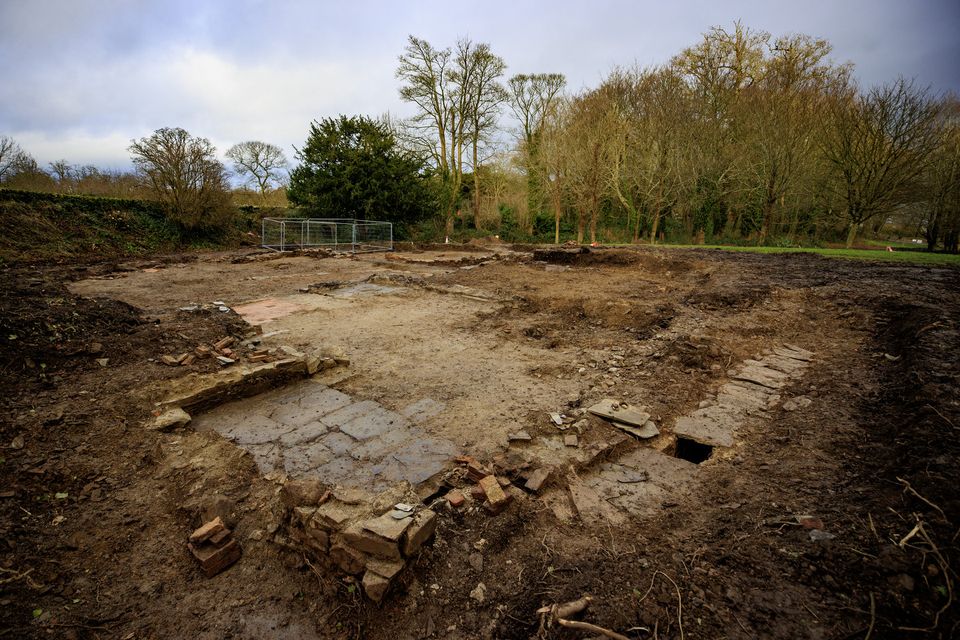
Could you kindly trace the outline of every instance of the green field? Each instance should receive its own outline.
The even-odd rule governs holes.
[[[770,254],[777,253],[814,253],[827,257],[836,258],[870,260],[878,260],[924,264],[943,264],[960,266],[960,254],[929,253],[924,251],[896,251],[891,252],[883,250],[816,248],[798,248],[735,246],[727,245],[657,245],[666,248],[687,248],[710,249]]]

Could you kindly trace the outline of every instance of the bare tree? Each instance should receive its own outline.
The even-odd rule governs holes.
[[[404,52],[400,57],[396,75],[401,81],[400,97],[418,107],[418,112],[411,120],[406,140],[418,145],[432,157],[440,177],[444,196],[443,211],[448,235],[452,230],[455,210],[459,201],[463,178],[464,150],[467,144],[480,142],[480,134],[489,127],[497,102],[496,79],[503,73],[503,61],[491,53],[489,45],[462,39],[457,42],[456,49],[437,49],[424,40],[410,36]]]
[[[49,171],[52,177],[56,180],[59,191],[64,192],[72,192],[77,181],[78,175],[77,167],[72,166],[66,159],[62,159],[48,163]]]
[[[528,207],[534,214],[540,210],[543,190],[540,185],[539,177],[543,172],[538,168],[540,141],[545,121],[549,117],[566,84],[566,78],[561,74],[549,73],[539,74],[519,74],[510,78],[508,82],[511,109],[520,123],[520,130],[522,146],[527,162],[528,192]]]
[[[0,183],[14,174],[19,164],[23,161],[24,152],[16,141],[12,138],[4,135],[0,135]]]
[[[960,240],[960,101],[954,95],[943,100],[942,113],[937,123],[939,146],[933,157],[925,176],[924,190],[927,196],[924,230],[929,251],[934,251],[938,242],[942,238],[945,250],[954,253],[958,253],[958,240]]]
[[[480,43],[469,53],[474,59],[474,85],[468,93],[469,99],[465,106],[466,110],[464,115],[468,123],[470,142],[472,148],[473,200],[475,227],[479,222],[481,195],[480,171],[481,167],[480,147],[485,143],[490,141],[490,134],[495,130],[501,106],[507,99],[506,89],[497,81],[505,71],[506,66],[502,58],[493,54],[488,44]]]
[[[187,229],[218,226],[223,220],[227,212],[226,176],[224,166],[216,159],[215,148],[206,138],[192,137],[183,128],[161,128],[148,137],[133,141],[129,148],[134,166],[150,186],[158,199],[168,207],[171,218]]]
[[[888,213],[901,202],[906,191],[924,170],[938,143],[936,124],[940,106],[927,89],[920,89],[902,78],[895,82],[872,90],[864,95],[851,90],[836,93],[831,104],[831,119],[823,143],[824,155],[833,168],[848,227],[846,246],[851,247],[860,226],[876,216]]]
[[[540,175],[534,184],[544,184],[544,190],[554,214],[554,240],[557,245],[560,241],[560,225],[569,191],[568,184],[571,169],[568,150],[570,143],[568,124],[570,105],[569,100],[559,97],[540,120],[537,131],[537,163],[529,163],[529,154],[525,159],[527,163],[527,201],[530,201],[531,171]]]
[[[810,165],[818,151],[816,131],[822,118],[825,105],[823,97],[830,88],[847,81],[848,67],[831,64],[827,59],[832,48],[828,42],[801,35],[777,38],[771,49],[771,56],[765,60],[762,78],[743,92],[736,106],[737,138],[731,143],[737,161],[734,172],[740,180],[740,191],[750,193],[750,200],[760,203],[759,241],[763,243],[771,232],[777,206],[783,207],[784,200],[800,178],[804,168]]]
[[[575,201],[578,215],[577,242],[582,243],[586,225],[589,224],[590,243],[597,242],[596,229],[601,203],[609,191],[608,170],[617,151],[616,142],[616,112],[606,92],[595,90],[576,97],[571,101],[569,118],[567,124],[567,151],[569,167],[567,186]]]
[[[255,185],[262,199],[266,197],[267,192],[272,188],[281,187],[284,183],[288,162],[281,148],[263,141],[247,141],[233,145],[225,154],[228,159],[232,161],[237,174],[244,179],[246,185]]]

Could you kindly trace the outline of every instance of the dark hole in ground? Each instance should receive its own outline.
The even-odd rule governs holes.
[[[713,450],[712,446],[703,444],[687,438],[678,437],[676,444],[675,457],[699,464],[708,459],[712,454]]]

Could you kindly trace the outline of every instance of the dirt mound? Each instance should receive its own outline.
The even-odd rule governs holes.
[[[0,300],[0,380],[12,383],[24,376],[50,384],[68,373],[122,364],[192,350],[198,343],[214,341],[228,335],[241,336],[248,326],[235,314],[204,311],[178,314],[174,321],[161,324],[146,319],[136,307],[115,299],[78,296],[69,292],[65,285],[68,269],[14,269],[0,270],[0,288],[6,293]],[[196,362],[194,369],[216,368],[212,361]]]

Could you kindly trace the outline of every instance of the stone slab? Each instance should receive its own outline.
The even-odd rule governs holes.
[[[234,311],[250,324],[258,325],[268,323],[304,309],[304,306],[292,302],[275,298],[269,298],[233,307]]]
[[[804,362],[811,362],[813,354],[810,352],[803,353],[784,347],[776,347],[772,350],[774,354],[787,358]]]
[[[676,419],[674,430],[675,435],[709,446],[730,447],[734,445],[733,428],[729,423],[719,423],[711,419],[702,417],[683,416]]]
[[[257,414],[249,414],[242,416],[235,416],[236,422],[224,428],[215,427],[223,436],[241,445],[256,445],[276,441],[285,433],[291,430],[291,427],[281,424],[265,416]]]
[[[347,456],[357,446],[357,442],[348,435],[338,432],[327,433],[317,441],[325,446],[337,456]]]
[[[784,343],[783,348],[795,354],[799,358],[805,358],[811,361],[815,354],[811,351],[807,350],[795,345],[788,343]]]
[[[786,377],[778,371],[775,375],[771,375],[771,370],[764,367],[745,367],[731,377],[735,380],[744,380],[771,389],[778,389],[786,383]]]
[[[368,569],[364,574],[362,579],[362,583],[364,594],[371,600],[376,603],[380,603],[388,590],[390,585],[390,580],[384,577],[379,574]]]
[[[339,425],[340,431],[349,435],[355,439],[361,441],[380,436],[394,429],[405,429],[407,425],[406,419],[398,413],[388,410],[381,406],[377,406],[351,420]]]
[[[355,523],[348,526],[339,536],[340,544],[344,545],[371,555],[387,559],[400,559],[399,541],[388,539],[367,530],[359,523]]]
[[[598,403],[590,407],[587,411],[603,418],[638,427],[643,427],[650,418],[650,414],[637,407],[608,398],[605,398]]]
[[[391,481],[404,480],[415,486],[424,482],[445,470],[454,456],[458,453],[458,449],[452,442],[443,439],[428,437],[412,439],[396,449],[379,464],[374,468],[378,474]]]
[[[363,461],[377,461],[381,459],[400,445],[410,439],[419,435],[419,431],[415,431],[406,429],[397,429],[388,431],[379,437],[372,438],[355,447],[349,454],[356,460]]]
[[[627,518],[621,511],[612,505],[594,488],[589,486],[578,479],[573,479],[568,486],[568,492],[573,506],[576,512],[584,522],[593,523],[603,523],[608,525],[619,526],[626,524]]]
[[[339,428],[360,416],[382,407],[377,402],[366,400],[350,404],[325,416],[322,421],[332,428]]]
[[[610,423],[622,431],[641,439],[649,439],[658,436],[660,432],[655,423],[649,420],[641,426],[636,426],[619,422],[615,420]]]
[[[394,542],[398,542],[403,535],[410,526],[413,521],[409,518],[398,520],[393,518],[388,514],[383,515],[363,522],[361,526],[365,530],[378,535]]]
[[[279,441],[283,446],[290,447],[294,447],[311,443],[326,434],[329,430],[327,426],[318,420],[314,421],[294,428],[280,436]]]
[[[298,477],[304,475],[333,460],[334,456],[333,452],[322,443],[313,443],[306,446],[292,447],[282,451],[284,471],[292,477]]]
[[[351,404],[351,397],[336,390],[318,385],[314,385],[321,388],[315,391],[308,388],[303,390],[305,394],[296,399],[295,403],[286,403],[274,410],[270,417],[279,422],[295,426],[309,423]]]
[[[645,471],[649,476],[648,482],[670,491],[681,489],[689,485],[697,476],[699,467],[694,463],[667,455],[651,448],[641,447],[629,452],[616,461],[625,467],[638,471]]]

